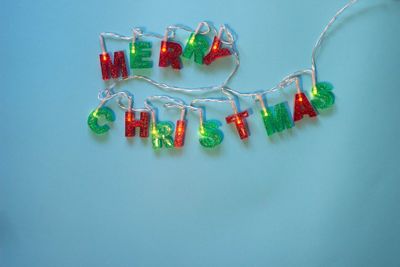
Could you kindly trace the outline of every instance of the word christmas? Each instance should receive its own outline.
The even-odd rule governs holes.
[[[132,138],[138,133],[141,138],[151,138],[153,149],[168,148],[182,148],[185,142],[187,122],[184,117],[187,111],[198,112],[200,122],[199,127],[198,140],[202,147],[213,148],[222,143],[223,137],[219,122],[214,120],[205,120],[203,114],[205,110],[204,105],[200,107],[198,103],[229,103],[233,109],[233,113],[225,118],[226,123],[232,125],[241,140],[249,139],[249,130],[247,120],[250,114],[247,110],[239,111],[236,104],[243,97],[249,97],[259,102],[261,120],[268,136],[282,132],[293,127],[299,121],[306,117],[316,117],[323,110],[331,107],[334,103],[335,97],[332,91],[332,84],[325,82],[318,82],[317,77],[316,55],[327,33],[340,15],[358,0],[351,0],[334,15],[319,36],[311,54],[311,68],[299,70],[283,78],[276,86],[263,91],[241,92],[227,86],[240,66],[239,55],[235,48],[234,36],[226,26],[222,25],[218,31],[212,26],[206,22],[201,22],[195,30],[179,25],[172,25],[167,27],[164,35],[142,32],[139,28],[134,28],[132,36],[125,36],[114,33],[101,33],[100,38],[101,53],[100,58],[101,73],[104,81],[113,79],[114,83],[98,93],[100,104],[90,114],[87,121],[90,129],[96,134],[106,134],[110,129],[110,125],[116,118],[112,109],[106,106],[109,101],[116,98],[118,104],[125,112],[125,137]],[[158,67],[169,67],[173,69],[182,69],[181,57],[189,59],[193,58],[196,63],[210,65],[219,58],[233,55],[235,67],[222,84],[205,87],[191,88],[180,87],[158,82],[146,76],[138,75],[129,76],[127,64],[124,51],[113,52],[113,60],[105,48],[105,38],[116,39],[129,42],[129,68],[134,69],[152,68],[152,42],[143,41],[142,37],[152,37],[161,39],[160,51],[158,63]],[[177,98],[165,95],[147,97],[144,103],[144,107],[133,108],[133,94],[126,91],[115,91],[116,84],[130,79],[141,79],[157,87],[162,90],[189,95],[193,93],[218,93],[220,97],[212,98],[195,98],[188,104]],[[176,122],[176,128],[173,123],[165,121],[158,121],[155,110],[149,100],[168,100],[164,105],[167,108],[177,108],[181,110],[181,116]],[[284,89],[295,82],[297,91],[293,97],[293,112],[289,110],[287,102],[279,103],[270,107],[265,101],[267,95]],[[177,30],[190,32],[184,48],[178,43],[173,41]],[[310,76],[312,84],[310,96],[303,92],[300,82],[303,76]],[[122,103],[122,98],[128,101],[128,105]]]
[[[300,120],[305,116],[313,117],[317,116],[317,111],[330,107],[334,102],[334,95],[331,91],[333,87],[328,83],[321,82],[316,85],[312,92],[313,97],[310,102],[303,92],[296,93],[294,99],[294,110],[293,117],[287,107],[288,106],[286,102],[275,105],[267,108],[262,98],[258,98],[261,104],[261,117],[265,127],[268,136],[281,132],[294,126],[294,123]],[[150,116],[149,112],[145,111],[140,112],[140,118],[135,118],[135,112],[131,110],[125,112],[125,136],[129,138],[135,136],[135,129],[139,129],[139,136],[143,138],[147,138],[151,135],[153,148],[158,149],[162,147],[171,148],[173,147],[178,148],[183,147],[184,143],[186,127],[187,122],[183,119],[177,120],[176,125],[176,131],[173,123],[164,121],[156,122],[150,122]],[[219,127],[220,124],[215,120],[205,121],[201,120],[199,131],[199,141],[202,146],[211,148],[220,144],[223,139],[223,134]],[[106,133],[110,128],[107,123],[99,125],[99,117],[107,122],[111,122],[115,121],[115,116],[113,111],[107,107],[101,107],[91,112],[88,119],[89,128],[95,133],[100,134]],[[226,123],[234,125],[241,140],[249,138],[249,133],[246,119],[250,113],[247,111],[237,112],[225,118]]]

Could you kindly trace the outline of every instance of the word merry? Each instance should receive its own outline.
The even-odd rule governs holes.
[[[217,59],[223,57],[231,55],[232,53],[229,48],[221,48],[222,41],[216,36],[214,38],[210,49],[208,38],[205,36],[200,34],[192,33],[189,38],[184,50],[179,43],[170,41],[162,41],[161,44],[158,67],[167,67],[171,66],[174,69],[181,69],[182,67],[181,56],[188,59],[194,57],[194,61],[199,64],[204,64],[209,65]],[[128,68],[126,63],[124,51],[116,51],[114,54],[114,60],[112,61],[109,53],[103,52],[100,56],[100,61],[102,76],[103,80],[116,79],[120,77],[124,78],[128,78]],[[136,41],[129,44],[130,69],[137,69],[152,68],[154,64],[150,58],[152,54],[152,42]]]
[[[293,127],[295,122],[300,121],[306,115],[309,117],[316,117],[318,110],[326,109],[334,104],[334,94],[330,91],[334,88],[328,83],[322,82],[317,84],[312,89],[312,98],[310,102],[303,92],[296,93],[294,99],[294,109],[292,117],[285,102],[269,107],[262,105],[261,116],[263,122],[268,136],[284,131]],[[125,137],[135,137],[137,127],[139,130],[139,136],[143,138],[148,138],[151,133],[152,145],[154,149],[167,148],[180,148],[184,146],[185,133],[186,129],[186,120],[177,120],[175,132],[173,123],[164,121],[156,122],[150,122],[150,114],[144,111],[140,113],[140,118],[135,118],[135,112],[131,111],[125,111]],[[212,120],[201,122],[199,130],[199,142],[204,147],[213,148],[220,144],[223,139],[223,134],[219,127],[219,122]],[[108,122],[115,122],[115,116],[113,111],[107,107],[101,107],[91,112],[88,119],[88,124],[91,130],[97,134],[105,134],[111,127],[107,124],[99,125],[99,118],[101,117]],[[227,124],[234,124],[239,137],[243,140],[249,138],[249,133],[246,118],[250,116],[248,110],[241,112],[237,112],[225,118]]]

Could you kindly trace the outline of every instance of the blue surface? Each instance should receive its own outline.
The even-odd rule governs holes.
[[[0,113],[2,117],[0,160],[0,267],[153,266],[399,266],[400,230],[399,202],[400,196],[399,137],[400,133],[398,100],[400,95],[398,80],[400,65],[400,1],[362,1],[347,12],[330,33],[318,58],[319,78],[334,83],[336,98],[335,109],[320,115],[316,122],[306,120],[280,136],[267,138],[255,103],[249,99],[241,101],[242,108],[252,108],[253,113],[249,119],[251,138],[243,144],[229,125],[223,124],[225,139],[220,149],[208,153],[201,148],[197,139],[198,118],[190,113],[186,146],[183,151],[154,153],[149,142],[138,139],[128,142],[123,133],[123,113],[113,105],[117,120],[107,137],[95,138],[86,125],[87,114],[97,105],[96,93],[104,85],[100,75],[98,34],[102,31],[113,31],[128,35],[132,26],[144,26],[147,30],[162,33],[165,26],[179,22],[194,27],[199,21],[210,20],[216,24],[227,23],[237,33],[242,65],[230,87],[243,91],[264,89],[274,85],[284,76],[296,70],[309,67],[312,46],[328,20],[347,1],[287,0],[249,1],[207,0],[191,2],[181,0],[87,1],[16,0],[3,3],[0,12],[0,26],[2,95],[0,99]],[[231,65],[226,61],[212,73],[188,63],[178,78],[154,68],[154,76],[161,75],[167,81],[193,86],[215,83],[223,79]],[[133,91],[138,106],[147,95],[163,93],[148,85],[135,81],[124,84],[121,88]],[[208,118],[223,120],[231,111],[228,106],[215,104],[206,109]],[[291,105],[294,87],[285,95],[275,95],[270,102],[287,100]],[[178,113],[161,109],[160,117],[165,120],[176,120]],[[127,49],[127,44],[114,42],[108,50]],[[310,80],[304,79],[305,88],[309,88]]]

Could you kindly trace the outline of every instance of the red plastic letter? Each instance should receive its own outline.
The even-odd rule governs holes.
[[[249,134],[248,132],[247,125],[245,118],[249,116],[249,115],[248,111],[242,111],[244,112],[236,113],[234,114],[227,117],[226,116],[226,121],[228,124],[233,122],[236,126],[236,128],[240,137],[241,140],[248,138]]]
[[[303,117],[303,115],[308,115],[309,117],[313,117],[318,116],[316,112],[309,101],[304,93],[296,93],[295,97],[294,108],[294,120],[295,122],[301,120]]]
[[[183,120],[178,120],[177,123],[174,142],[174,145],[176,148],[183,147],[184,143],[185,134],[186,122]]]
[[[141,112],[140,115],[140,120],[135,120],[135,113],[132,111],[126,111],[125,116],[125,136],[127,137],[131,137],[135,136],[135,128],[138,127],[140,128],[140,137],[148,137],[149,135],[149,114],[146,112]]]
[[[111,77],[115,79],[119,77],[121,73],[123,78],[129,77],[128,76],[128,70],[126,64],[124,51],[116,51],[118,52],[114,52],[114,62],[112,63],[111,59],[109,54],[107,53],[100,54],[100,59],[102,75],[103,80],[109,80],[110,78],[110,74],[111,72]]]
[[[217,36],[215,36],[213,42],[210,52],[204,57],[203,62],[208,65],[210,64],[217,59],[221,57],[227,56],[231,55],[231,51],[227,48],[220,48],[221,44],[220,38],[219,40]]]
[[[171,65],[173,69],[180,69],[182,68],[180,58],[181,53],[182,55],[182,48],[180,44],[173,42],[168,42],[162,41],[161,44],[161,48],[159,60],[159,67],[167,67]]]

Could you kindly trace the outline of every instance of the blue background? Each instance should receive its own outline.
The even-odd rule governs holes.
[[[207,0],[192,2],[180,0],[90,1],[15,0],[3,2],[0,12],[1,80],[0,112],[2,119],[0,161],[0,267],[41,266],[390,266],[399,266],[400,232],[399,202],[400,198],[399,127],[400,7],[399,1],[362,1],[347,12],[331,31],[318,57],[319,78],[334,83],[336,99],[335,108],[320,114],[316,122],[306,119],[289,131],[268,139],[259,116],[259,106],[250,99],[241,99],[241,109],[251,108],[253,113],[249,119],[251,136],[247,143],[241,142],[232,127],[223,123],[224,141],[216,151],[206,151],[199,145],[197,135],[198,117],[189,113],[187,139],[183,151],[154,153],[149,142],[138,138],[128,142],[124,136],[123,112],[111,103],[118,119],[105,137],[95,137],[86,126],[87,115],[98,104],[96,94],[104,85],[100,75],[98,33],[107,30],[129,35],[133,26],[141,26],[150,31],[162,33],[167,25],[181,23],[194,27],[202,20],[210,20],[217,26],[225,22],[235,31],[243,65],[230,86],[241,91],[261,90],[272,87],[284,76],[296,70],[310,67],[311,48],[326,23],[346,1],[288,0],[249,1]],[[232,66],[229,59],[223,59],[210,71],[187,62],[179,75],[154,67],[151,75],[172,83],[193,86],[220,83]],[[130,81],[119,87],[135,94],[136,105],[141,107],[145,96],[165,93],[142,82]],[[207,118],[222,120],[233,111],[225,104],[207,105]],[[269,97],[270,104],[287,101],[292,105],[294,89],[292,85],[285,93]],[[167,111],[160,106],[160,119],[176,121],[177,111]],[[124,42],[109,42],[108,51],[128,48]],[[154,41],[153,58],[156,66],[159,41]],[[302,83],[309,93],[310,82],[307,77]],[[181,39],[187,37],[186,32],[177,32]]]

